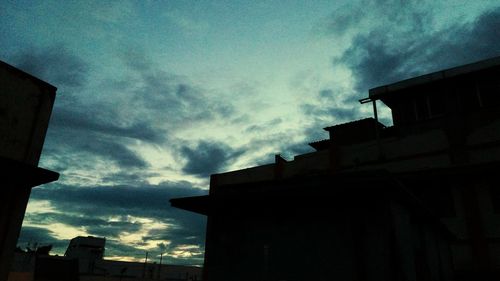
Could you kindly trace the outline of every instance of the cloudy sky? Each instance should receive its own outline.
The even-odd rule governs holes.
[[[287,158],[310,151],[306,143],[327,137],[322,127],[371,116],[370,105],[360,105],[357,100],[366,96],[369,88],[433,71],[500,55],[500,6],[497,1],[403,1],[399,0],[359,1],[125,1],[37,1],[3,0],[0,9],[0,59],[41,78],[59,88],[40,165],[61,173],[60,181],[33,190],[19,241],[21,248],[34,243],[54,245],[54,253],[63,254],[69,239],[79,235],[107,237],[106,257],[110,258],[136,260],[143,259],[147,250],[154,261],[162,252],[170,264],[201,264],[203,260],[205,217],[169,207],[169,198],[207,194],[209,174],[272,162],[274,154],[280,153]],[[387,111],[383,111],[382,120],[389,126],[390,119]]]

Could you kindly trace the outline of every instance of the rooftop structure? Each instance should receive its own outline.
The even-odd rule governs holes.
[[[66,257],[74,259],[78,259],[80,272],[85,272],[92,271],[95,266],[96,261],[103,259],[105,250],[105,245],[106,239],[104,238],[89,236],[85,237],[79,236],[72,239],[69,244],[65,253]]]
[[[500,229],[497,223],[500,219],[500,182],[494,175],[500,171],[500,57],[433,73],[372,89],[362,103],[373,103],[374,117],[325,128],[330,134],[330,139],[309,143],[317,151],[297,156],[290,162],[277,157],[275,163],[251,168],[212,175],[209,196],[171,199],[173,206],[208,216],[205,259],[205,280],[230,280],[232,276],[223,269],[231,267],[258,274],[260,278],[299,280],[296,276],[312,279],[365,280],[500,280]],[[391,108],[394,126],[387,127],[379,123],[376,104],[378,99]],[[373,249],[388,249],[384,256],[373,255]],[[276,258],[289,262],[287,268],[278,266]],[[382,239],[387,235],[394,238],[392,243]],[[380,228],[370,224],[371,220],[377,220]],[[252,258],[237,260],[250,253]]]

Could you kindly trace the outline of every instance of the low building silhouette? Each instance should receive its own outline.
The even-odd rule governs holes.
[[[105,252],[105,247],[106,239],[104,238],[89,236],[85,237],[83,236],[79,236],[71,239],[64,256],[68,258],[78,260],[79,268],[79,272],[85,274],[89,273],[91,274],[96,271],[96,262],[103,260]]]
[[[25,280],[42,281],[70,280],[91,281],[105,281],[126,280],[130,281],[139,280],[185,281],[201,281],[202,268],[195,266],[189,266],[160,263],[149,260],[142,262],[121,261],[105,259],[105,238],[89,236],[79,236],[71,239],[64,256],[45,255],[41,255],[35,251],[28,252],[18,251],[16,253],[9,281]]]
[[[500,182],[496,173],[500,172],[500,57],[490,59],[428,74],[372,89],[362,103],[372,103],[374,117],[328,127],[329,139],[310,143],[316,152],[299,155],[289,162],[278,155],[272,164],[212,175],[209,196],[171,199],[172,206],[208,216],[203,280],[388,280],[500,280]],[[392,110],[393,126],[387,127],[378,121],[377,101],[381,101]]]
[[[36,186],[57,180],[59,176],[58,173],[38,167],[40,157],[56,93],[56,87],[49,84],[0,60],[0,172],[2,180],[2,188],[0,188],[0,281],[7,280],[9,269],[13,256],[31,189]]]

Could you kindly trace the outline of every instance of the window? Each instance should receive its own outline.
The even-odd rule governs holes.
[[[500,105],[500,83],[496,82],[492,82],[488,81],[489,82],[481,83],[478,87],[478,91],[481,104],[481,105],[486,107],[489,106]]]
[[[427,95],[417,96],[414,100],[414,109],[416,120],[425,120],[442,116],[445,112],[445,100],[443,95],[438,93],[433,93]]]
[[[445,100],[443,95],[435,93],[436,94],[429,95],[427,98],[427,102],[429,109],[430,113],[430,117],[437,117],[444,114],[445,112]]]
[[[498,181],[494,181],[490,183],[489,191],[491,200],[491,201],[493,212],[496,214],[500,214],[500,186],[498,183]]]
[[[415,97],[414,104],[415,108],[416,120],[424,120],[429,119],[430,115],[426,96]]]
[[[420,179],[412,179],[411,181],[407,181],[406,184],[415,196],[421,200],[423,204],[424,204],[440,217],[447,218],[455,217],[456,213],[452,188],[449,182],[445,179],[437,177],[436,178]]]
[[[466,111],[472,112],[474,111],[478,111],[481,106],[481,101],[478,92],[478,88],[471,82],[465,85],[460,85],[458,89],[457,90],[458,94],[462,101],[462,108]]]

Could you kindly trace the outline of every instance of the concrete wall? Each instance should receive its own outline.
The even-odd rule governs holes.
[[[20,74],[10,68],[0,67],[0,156],[16,160],[33,165],[37,165],[43,145],[45,136],[55,97],[56,88],[33,78]]]
[[[55,97],[56,88],[0,61],[0,164],[5,168],[11,164],[3,163],[10,160],[37,167]],[[6,280],[9,270],[14,249],[16,244],[32,186],[27,186],[10,182],[9,184],[3,182],[0,192],[0,281]],[[20,177],[28,177],[19,171],[14,171]],[[12,174],[1,176],[5,179]],[[6,173],[2,169],[1,173]]]
[[[352,195],[335,198],[327,205],[320,203],[314,205],[310,204],[267,209],[266,204],[261,202],[254,202],[254,209],[246,208],[215,213],[210,216],[211,222],[207,240],[210,250],[206,252],[209,263],[205,264],[209,280],[223,281],[228,280],[328,280],[451,280],[451,259],[447,242],[438,230],[430,223],[415,223],[413,211],[402,205],[393,205],[390,200],[382,195],[369,194],[365,197]],[[414,268],[417,262],[421,262],[421,268]],[[419,249],[422,256],[415,255]],[[424,279],[427,275],[431,279]]]

